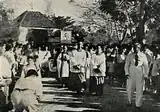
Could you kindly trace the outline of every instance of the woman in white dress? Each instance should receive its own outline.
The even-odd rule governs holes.
[[[57,59],[57,64],[58,72],[58,76],[60,79],[62,86],[67,86],[68,82],[69,74],[69,63],[70,57],[67,52],[67,48],[68,49],[66,45],[65,45],[63,46],[62,47],[62,51],[59,55]]]

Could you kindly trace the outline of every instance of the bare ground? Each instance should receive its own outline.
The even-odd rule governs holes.
[[[43,78],[43,83],[44,91],[43,89],[44,96],[43,100],[41,102],[39,109],[40,109],[39,112],[136,112],[138,111],[134,108],[134,104],[132,107],[128,107],[126,106],[127,102],[127,96],[125,88],[115,87],[107,86],[109,85],[105,84],[104,91],[104,95],[100,97],[96,96],[90,96],[86,95],[82,96],[76,95],[76,93],[67,89],[68,88],[60,88],[60,87],[59,83],[58,85],[55,79],[49,78]],[[160,103],[157,96],[154,95],[154,97],[150,94],[145,94],[144,97],[143,106],[140,112],[160,112]]]

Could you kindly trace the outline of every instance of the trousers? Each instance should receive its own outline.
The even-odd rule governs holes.
[[[142,67],[131,66],[129,69],[129,79],[127,81],[127,89],[128,99],[129,103],[132,103],[132,100],[135,89],[136,91],[136,99],[135,101],[136,107],[140,107],[142,105],[143,93],[143,88],[144,78],[143,71]]]

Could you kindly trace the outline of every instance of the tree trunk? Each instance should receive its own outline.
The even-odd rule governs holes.
[[[144,30],[145,26],[144,28],[145,23],[144,19],[145,11],[145,0],[140,0],[140,5],[139,18],[139,23],[137,29],[137,39],[140,43],[144,37]]]

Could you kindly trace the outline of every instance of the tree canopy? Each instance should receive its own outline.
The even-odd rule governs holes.
[[[117,21],[121,23],[125,23],[126,24],[128,28],[136,28],[136,34],[137,38],[144,38],[145,36],[145,25],[147,26],[149,30],[151,30],[155,28],[158,30],[160,25],[159,26],[160,16],[160,11],[159,13],[160,7],[160,0],[102,0],[99,2],[100,6],[100,10],[106,13],[111,15],[112,20]]]
[[[16,37],[18,36],[18,28],[15,27],[12,23],[11,16],[14,12],[14,10],[10,9],[6,9],[3,4],[4,3],[0,3],[0,40],[7,40],[8,38],[17,39]]]
[[[68,17],[60,16],[54,16],[54,15],[50,17],[49,17],[51,21],[52,19],[52,22],[56,25],[54,26],[58,29],[63,29],[61,30],[65,29],[65,28],[70,26],[74,24],[75,22],[75,20],[70,17],[66,16]]]

